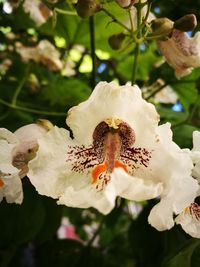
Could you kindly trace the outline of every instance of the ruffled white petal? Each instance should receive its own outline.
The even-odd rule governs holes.
[[[200,220],[199,220],[194,216],[193,216],[188,212],[184,212],[184,211],[178,215],[175,220],[177,224],[180,224],[184,231],[190,235],[195,238],[200,238]]]
[[[14,149],[18,146],[18,141],[14,134],[8,130],[3,128],[0,128],[0,169],[0,173],[8,173],[13,174],[18,172],[18,169],[16,168],[12,165],[13,157],[13,153]]]
[[[173,179],[171,186],[171,187],[166,188],[161,195],[161,199],[159,203],[153,207],[148,218],[149,223],[158,230],[161,231],[169,229],[174,226],[174,222],[173,215],[179,213],[188,205],[194,200],[197,189],[197,184],[195,180],[192,180],[186,177],[182,178],[184,179]]]
[[[4,183],[3,184],[0,188],[0,202],[5,197],[8,203],[16,203],[21,204],[23,198],[23,194],[21,180],[19,176],[19,170],[12,165],[14,151],[18,145],[19,143],[15,135],[11,132],[6,129],[2,128],[0,130],[0,175],[1,183]]]
[[[64,193],[60,198],[58,202],[60,204],[64,204],[68,206],[74,207],[85,208],[94,207],[102,213],[107,214],[114,208],[115,204],[115,200],[117,196],[123,197],[132,200],[139,201],[154,198],[159,195],[162,189],[162,184],[155,184],[151,181],[146,182],[141,179],[126,174],[124,170],[120,168],[116,168],[111,175],[111,180],[109,184],[101,191],[97,191],[95,187],[91,182],[91,178],[84,175],[74,175],[70,177],[66,185],[66,189]]]
[[[160,162],[160,171],[157,167],[158,174],[162,175],[163,185],[164,189],[160,197],[161,198],[159,203],[153,207],[151,211],[148,219],[150,224],[158,230],[163,231],[161,230],[170,229],[174,225],[173,214],[178,214],[195,199],[198,188],[197,181],[191,177],[192,163],[188,154],[181,150],[176,144],[172,142],[172,135],[168,123],[159,127],[158,130],[160,138],[163,144],[163,148],[160,155],[161,162]],[[168,160],[166,156],[164,156],[168,154]],[[165,169],[162,167],[165,166]]]
[[[159,196],[160,194],[163,190],[162,183],[156,183],[153,181],[149,179],[144,179],[128,175],[122,168],[116,168],[113,173],[111,181],[108,187],[109,187],[111,183],[114,188],[115,186],[116,195],[130,200],[141,201],[151,199]]]
[[[10,203],[12,203],[21,204],[23,199],[23,192],[21,180],[18,174],[12,174],[11,176],[3,178],[4,185],[1,189],[0,187],[0,201],[5,197],[7,202]]]
[[[29,167],[29,171],[27,175],[32,183],[36,188],[40,194],[46,195],[51,197],[56,198],[63,192],[66,178],[69,171],[66,161],[67,156],[66,151],[67,153],[67,146],[71,143],[68,131],[64,129],[60,129],[57,127],[53,127],[48,133],[38,140],[39,149],[37,155],[33,160],[29,162],[28,167]]]
[[[68,115],[67,119],[67,123],[73,132],[75,139],[79,142],[85,145],[88,145],[92,143],[92,137],[95,127],[101,122],[109,118],[120,119],[129,124],[134,130],[136,134],[136,142],[142,140],[142,137],[152,135],[152,132],[159,121],[159,117],[153,105],[148,103],[142,99],[141,90],[136,86],[130,86],[126,85],[124,86],[120,86],[113,82],[109,83],[105,82],[100,82],[95,88],[88,100],[70,109]]]
[[[116,196],[115,192],[112,187],[107,187],[106,189],[101,192],[97,192],[95,188],[91,183],[87,183],[84,187],[78,189],[72,185],[67,187],[64,193],[60,198],[58,202],[58,204],[63,204],[72,207],[86,208],[93,207],[100,211],[101,213],[106,214],[107,214],[114,208],[115,204],[115,200]],[[73,178],[76,179],[75,175]]]

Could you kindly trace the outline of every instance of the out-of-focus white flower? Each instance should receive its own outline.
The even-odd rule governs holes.
[[[34,47],[28,47],[24,46],[20,43],[17,43],[16,46],[16,50],[21,56],[24,61],[27,62],[31,60],[34,60],[35,62],[39,62],[47,66],[50,70],[57,71],[62,69],[63,65],[63,64],[60,59],[60,54],[58,50],[47,40],[41,40],[38,45]]]
[[[64,65],[62,71],[62,75],[70,77],[71,76],[75,75],[76,72],[74,68],[76,64],[75,63],[73,60],[69,59],[64,63]]]
[[[40,26],[45,23],[50,16],[52,16],[52,12],[42,1],[38,0],[25,0],[23,4],[23,7],[25,12],[30,14],[31,19],[35,22],[37,26]]]
[[[21,179],[27,174],[28,170],[27,164],[29,160],[33,158],[38,148],[37,139],[43,136],[47,131],[45,128],[40,125],[36,124],[30,124],[20,128],[15,132],[13,133],[8,130],[4,128],[0,128],[0,202],[5,196],[7,203],[14,203],[21,204],[23,199],[23,193]]]
[[[161,91],[156,94],[154,98],[155,102],[159,103],[170,104],[175,104],[177,102],[178,98],[177,94],[175,92],[170,85],[166,85]]]
[[[137,10],[135,6],[134,5],[131,9],[132,15],[132,20],[134,28],[135,31],[137,28]],[[146,4],[141,10],[141,19],[144,19],[147,13],[148,8]],[[151,12],[149,12],[147,20],[147,22],[150,22],[155,19],[155,15]],[[141,0],[141,4],[142,3],[146,2],[146,0]],[[135,3],[137,3],[140,1],[136,0]],[[129,23],[130,25],[130,22]]]
[[[190,74],[193,69],[193,68],[198,67],[200,66],[200,32],[197,32],[193,38],[189,37],[187,33],[174,29],[172,32],[171,37],[169,38],[165,41],[158,40],[157,43],[158,47],[160,51],[164,56],[169,65],[174,68],[176,77],[180,78],[189,74]]]
[[[161,90],[156,93],[153,97],[154,101],[157,103],[171,104],[175,104],[177,102],[178,98],[177,94],[176,93],[170,85],[165,85],[165,81],[164,81],[161,79],[157,79],[153,84],[147,87],[143,87],[142,89],[144,96],[148,96],[147,97],[152,93],[155,92],[159,89],[161,88]]]
[[[71,224],[68,218],[69,217],[63,217],[61,223],[61,224],[57,232],[58,238],[61,239],[69,239],[76,240],[82,242],[83,242],[80,238],[76,233],[76,229],[74,225]]]
[[[134,0],[115,0],[118,4],[120,6],[123,8],[127,8],[132,6],[135,2],[138,2]]]
[[[191,203],[188,207],[184,209],[184,210],[176,219],[176,223],[181,225],[185,232],[196,238],[200,238],[200,206],[196,203]],[[186,153],[189,153],[194,165],[192,172],[193,177],[198,181],[199,185],[199,189],[196,196],[200,196],[200,132],[198,131],[194,131],[193,134],[193,149],[190,151],[186,150]]]
[[[72,108],[68,114],[67,123],[73,132],[74,140],[70,136],[69,131],[55,127],[48,132],[46,136],[39,140],[39,148],[36,158],[29,162],[29,171],[28,176],[40,194],[58,198],[58,204],[64,204],[68,206],[83,208],[94,207],[104,214],[109,213],[115,205],[116,196],[138,201],[145,200],[161,196],[160,206],[167,212],[163,217],[157,216],[157,225],[163,221],[173,221],[173,212],[178,213],[195,198],[198,183],[190,176],[192,165],[190,158],[172,141],[172,134],[169,124],[158,126],[159,118],[154,106],[142,99],[141,92],[137,86],[119,86],[114,83],[99,82],[88,100]],[[172,228],[173,222],[166,227]]]
[[[12,65],[12,61],[9,59],[4,59],[0,65],[0,73],[3,73],[3,75],[6,71],[7,73],[7,71],[10,67]]]
[[[191,155],[190,153],[194,166],[192,173],[193,177],[198,180],[198,181],[200,185],[200,132],[198,131],[194,131],[193,134],[193,149],[191,151]],[[200,194],[200,191],[199,192]]]

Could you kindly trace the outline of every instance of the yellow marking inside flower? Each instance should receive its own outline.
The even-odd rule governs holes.
[[[96,183],[101,175],[101,174],[106,173],[109,175],[110,171],[108,171],[108,162],[105,162],[105,163],[98,165],[93,169],[92,174],[92,182],[93,184]],[[117,160],[114,162],[114,166],[117,168],[122,168],[125,172],[129,173],[128,172],[126,165],[121,162]]]
[[[118,129],[120,124],[123,122],[122,120],[113,118],[107,118],[109,119],[105,119],[104,122],[110,127],[114,129]]]
[[[4,185],[4,183],[2,179],[0,177],[0,187],[1,189]]]
[[[100,175],[106,171],[107,169],[108,164],[105,162],[105,163],[98,165],[93,169],[92,174],[92,179],[93,179],[92,183],[96,183]]]
[[[191,207],[186,207],[183,211],[184,214],[190,214],[191,213],[190,208]]]
[[[117,168],[121,167],[127,174],[128,172],[128,170],[126,165],[121,162],[117,160],[115,162],[115,167]]]

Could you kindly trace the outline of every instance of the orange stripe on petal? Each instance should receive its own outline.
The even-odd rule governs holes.
[[[0,179],[0,188],[4,186],[4,183],[2,179]]]
[[[121,162],[117,160],[115,162],[115,167],[117,168],[121,167],[124,171],[128,173],[127,166]]]
[[[104,173],[107,169],[107,164],[106,162],[103,164],[98,165],[93,169],[92,174],[92,179],[93,179],[92,183],[95,183],[100,175],[100,174]]]

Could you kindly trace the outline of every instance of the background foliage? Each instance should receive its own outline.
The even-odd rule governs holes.
[[[65,120],[67,110],[88,97],[95,83],[101,80],[111,81],[116,79],[121,85],[131,80],[135,45],[131,43],[119,52],[109,47],[108,38],[114,34],[122,32],[122,28],[103,12],[96,13],[94,19],[96,54],[96,78],[92,80],[91,35],[91,23],[89,18],[83,19],[75,15],[66,15],[56,11],[56,22],[55,16],[48,19],[46,23],[38,27],[23,10],[22,3],[10,13],[6,8],[5,1],[0,1],[0,126],[13,131],[23,125],[34,122],[38,118],[48,119],[60,127],[66,127]],[[85,211],[56,205],[54,200],[37,194],[28,180],[23,179],[23,185],[25,194],[23,205],[7,204],[4,200],[0,205],[0,267],[46,266],[69,267],[81,266],[138,267],[173,267],[177,266],[188,267],[195,267],[200,266],[200,241],[185,234],[180,227],[176,226],[170,231],[159,232],[148,225],[147,217],[155,200],[144,203],[135,204],[120,200],[115,209],[108,216],[104,217],[93,209]],[[195,69],[192,74],[180,80],[176,79],[173,71],[166,63],[159,64],[162,58],[154,41],[140,47],[139,65],[135,82],[142,87],[148,87],[155,83],[157,79],[162,79],[166,84],[171,86],[178,96],[178,109],[172,104],[155,103],[155,92],[149,92],[148,100],[154,103],[161,117],[161,122],[171,121],[175,141],[182,147],[192,147],[192,131],[200,128],[200,69]],[[49,40],[59,51],[63,62],[69,63],[66,72],[50,70],[47,65],[32,61],[25,63],[15,49],[17,41],[27,46],[33,46],[45,39]],[[152,11],[159,17],[166,17],[175,20],[188,13],[194,13],[200,20],[200,1],[162,0],[153,1]],[[57,232],[63,216],[68,217],[70,224],[74,226],[78,237],[74,240],[69,238],[59,239]],[[69,10],[76,12],[70,0],[44,1],[51,10]],[[128,14],[113,1],[104,1],[108,10],[123,22]],[[6,70],[3,66],[5,59],[9,59],[11,64]],[[14,38],[8,37],[12,32]]]

